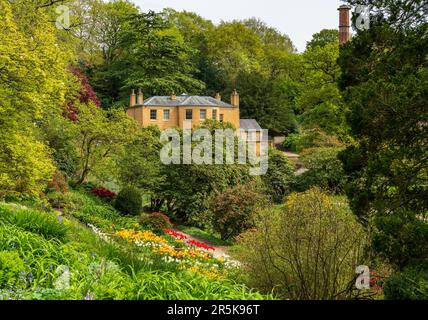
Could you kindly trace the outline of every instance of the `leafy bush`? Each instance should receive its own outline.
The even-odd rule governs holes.
[[[287,158],[283,153],[274,149],[269,149],[269,164],[267,172],[262,178],[266,186],[267,192],[271,196],[274,201],[279,203],[283,201],[284,197],[290,193],[292,184],[294,177],[294,166]]]
[[[52,179],[48,184],[48,192],[57,192],[64,193],[68,191],[68,185],[67,180],[64,174],[60,171],[56,171],[52,178]]]
[[[385,259],[397,269],[402,270],[407,266],[416,267],[428,267],[428,224],[419,217],[415,216],[414,212],[400,211],[397,210],[394,214],[379,214],[370,220],[372,228],[372,246],[379,256]]]
[[[257,187],[255,183],[248,183],[243,185],[239,184],[221,193],[217,192],[212,198],[211,196],[209,208],[211,215],[211,222],[213,227],[220,235],[222,240],[227,240],[236,236],[247,229],[252,227],[253,223],[251,217],[252,213],[260,206],[266,203],[266,198],[258,192]]]
[[[386,299],[397,300],[428,300],[428,271],[426,270],[420,271],[411,269],[404,272],[394,274],[387,279],[385,284],[384,293]]]
[[[6,287],[8,286],[12,286],[20,280],[20,276],[24,272],[25,268],[24,261],[22,260],[17,252],[0,251],[0,288]]]
[[[5,205],[0,205],[0,221],[12,224],[21,228],[24,230],[32,232],[41,235],[47,239],[54,239],[64,240],[66,236],[67,228],[66,226],[59,222],[55,215],[50,213],[27,209],[15,208]]]
[[[140,218],[139,222],[142,227],[151,230],[156,233],[160,234],[161,233],[166,229],[172,228],[172,224],[169,218],[169,217],[164,214],[159,212],[149,214],[145,214]]]
[[[116,193],[113,192],[103,187],[96,187],[91,189],[91,193],[101,198],[108,199],[113,199],[115,196],[116,198]]]
[[[117,210],[126,215],[137,215],[141,213],[142,209],[142,197],[139,191],[132,187],[124,187],[119,193],[116,198],[114,205]]]
[[[46,196],[46,198],[49,204],[54,208],[60,209],[66,207],[69,202],[68,195],[69,194],[65,193],[55,191],[53,192],[49,192]]]
[[[337,157],[338,153],[343,149],[333,148],[318,148],[314,149],[308,149],[303,152],[300,159],[304,167],[308,170],[296,178],[295,185],[295,189],[298,191],[304,191],[314,187],[318,187],[337,193],[343,192],[346,181],[346,177],[342,163]]]
[[[255,229],[250,230],[238,237],[237,258],[245,267],[248,273],[248,284],[265,292],[275,292],[284,298],[317,300],[318,299],[339,299],[352,298],[355,279],[355,266],[363,264],[360,257],[365,244],[365,235],[363,229],[346,206],[334,205],[331,198],[318,189],[313,189],[304,193],[290,195],[283,207],[276,209],[267,209],[259,212],[256,218]]]
[[[319,129],[307,129],[299,133],[289,135],[284,141],[283,146],[285,148],[288,150],[299,153],[305,149],[323,147],[341,147],[342,143],[334,136],[328,135],[323,131]]]

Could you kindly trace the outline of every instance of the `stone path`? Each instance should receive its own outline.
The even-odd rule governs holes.
[[[283,152],[291,162],[293,162],[296,168],[296,170],[295,175],[299,176],[308,171],[308,169],[304,168],[302,163],[300,161],[300,155],[286,150],[284,149],[277,149]]]

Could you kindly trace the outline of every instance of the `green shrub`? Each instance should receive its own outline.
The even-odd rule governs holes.
[[[304,167],[308,170],[301,175],[296,177],[294,187],[296,191],[305,191],[313,187],[318,187],[337,193],[342,193],[346,182],[346,177],[342,163],[337,157],[338,153],[343,149],[333,148],[317,148],[313,149],[308,149],[302,154],[300,159]]]
[[[0,221],[12,224],[21,228],[24,230],[32,232],[41,235],[47,239],[55,238],[61,240],[65,239],[67,231],[67,227],[58,221],[57,217],[52,213],[44,212],[28,209],[24,209],[17,207],[13,207],[6,205],[0,205]]]
[[[397,269],[402,270],[407,267],[411,266],[416,268],[422,266],[428,267],[428,223],[412,212],[397,209],[393,214],[387,213],[378,215],[370,220],[372,228],[372,246],[379,256],[385,259]]]
[[[428,271],[426,270],[421,271],[413,270],[407,270],[407,271],[399,273],[394,274],[386,280],[384,290],[384,294],[386,299],[395,300],[428,300]]]
[[[272,198],[275,202],[279,203],[283,201],[284,197],[291,192],[291,188],[294,178],[294,166],[287,158],[283,153],[274,149],[269,149],[269,164],[267,172],[262,178],[266,186],[267,192]]]
[[[323,131],[319,129],[307,129],[297,134],[292,134],[287,137],[286,138],[283,143],[283,147],[293,152],[297,152],[299,153],[306,149],[312,148],[325,147],[341,147],[343,144],[334,136],[328,135]]]
[[[283,298],[300,300],[337,299],[348,299],[353,297],[355,285],[355,266],[364,264],[361,258],[366,241],[364,230],[346,206],[335,205],[332,198],[317,189],[313,189],[304,193],[290,195],[283,207],[263,210],[256,215],[255,228],[248,231],[238,237],[238,245],[235,251],[236,257],[244,266],[248,273],[247,282],[250,287],[258,288],[264,292],[275,292]]]
[[[141,213],[142,209],[142,197],[139,191],[132,187],[125,187],[118,194],[114,203],[116,209],[120,211],[122,214],[129,215],[137,215]]]
[[[68,200],[67,193],[65,193],[53,191],[46,194],[46,198],[50,205],[54,208],[60,209],[66,207],[68,203]]]
[[[211,215],[211,222],[215,231],[219,232],[222,240],[227,240],[236,236],[247,229],[252,227],[253,225],[251,218],[252,213],[260,206],[266,203],[266,197],[259,193],[255,183],[248,183],[243,185],[240,184],[221,193],[218,192],[211,197],[209,207]]]
[[[139,221],[140,224],[143,228],[151,230],[156,233],[160,234],[164,231],[162,230],[168,229],[172,227],[172,224],[168,216],[164,214],[159,212],[155,212],[155,213],[146,214],[142,215],[142,216]]]
[[[25,269],[24,261],[22,260],[17,252],[0,251],[0,288],[15,285],[20,279],[20,275],[26,274]]]

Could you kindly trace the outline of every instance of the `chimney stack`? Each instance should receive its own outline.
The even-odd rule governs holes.
[[[133,88],[131,93],[130,100],[130,107],[134,107],[136,104],[136,96],[135,91]]]
[[[175,92],[173,91],[171,94],[171,100],[175,101],[177,97],[176,96]]]
[[[137,101],[137,105],[143,105],[144,103],[144,98],[143,93],[141,88],[138,89]]]
[[[235,107],[239,107],[239,94],[238,94],[236,89],[234,89],[233,93],[232,91],[231,100],[231,105]]]
[[[215,99],[218,101],[221,101],[221,97],[219,93],[216,93]]]
[[[342,5],[338,8],[339,12],[339,40],[340,44],[343,44],[347,43],[350,39],[350,29],[351,25],[350,20],[350,14],[351,6],[347,5]]]

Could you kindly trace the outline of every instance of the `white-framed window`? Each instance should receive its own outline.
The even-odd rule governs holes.
[[[150,110],[150,120],[157,120],[157,110]]]
[[[206,120],[206,111],[205,109],[201,109],[200,112],[200,120]]]
[[[191,109],[187,109],[186,112],[186,120],[192,120],[193,116],[193,110]]]
[[[163,110],[163,120],[166,121],[170,120],[170,110],[166,109],[168,110]]]
[[[213,120],[217,120],[217,110],[213,110],[212,113],[212,118]]]
[[[222,114],[220,114],[220,122],[223,122],[224,120],[224,115]]]

